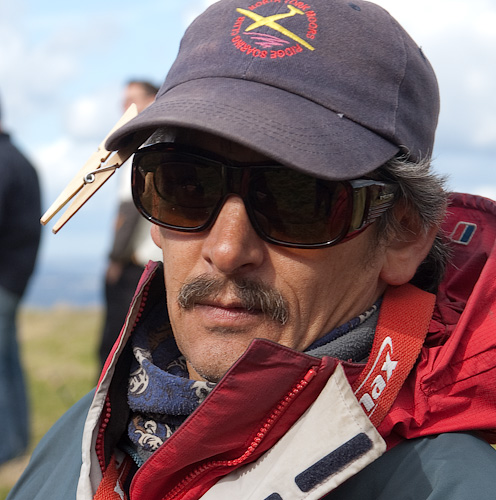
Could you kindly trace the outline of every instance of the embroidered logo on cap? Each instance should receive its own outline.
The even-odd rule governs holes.
[[[307,50],[311,51],[315,50],[310,41],[316,38],[318,30],[317,16],[309,4],[295,0],[261,0],[251,5],[247,8],[237,8],[236,12],[242,15],[236,19],[231,33],[233,45],[239,50],[255,58],[268,59],[279,59],[296,55]],[[277,3],[286,5],[287,11],[266,16],[260,13],[260,7]]]

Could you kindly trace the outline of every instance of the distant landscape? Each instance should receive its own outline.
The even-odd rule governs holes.
[[[105,263],[89,259],[85,260],[67,258],[58,262],[50,261],[40,261],[32,278],[23,301],[24,306],[29,307],[46,309],[61,305],[86,308],[102,305],[103,293],[103,276]]]

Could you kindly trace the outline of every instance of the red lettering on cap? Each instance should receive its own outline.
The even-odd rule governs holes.
[[[272,59],[281,59],[285,57],[291,57],[307,49],[311,51],[316,49],[304,39],[314,40],[317,36],[318,29],[317,16],[310,6],[301,0],[258,0],[247,8],[234,9],[242,16],[234,18],[231,33],[231,39],[235,48],[251,57],[264,59],[268,57]],[[264,7],[272,3],[283,3],[287,5],[287,12],[280,13],[280,9]],[[260,8],[260,12],[253,12]]]

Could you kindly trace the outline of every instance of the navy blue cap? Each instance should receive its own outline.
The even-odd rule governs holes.
[[[151,133],[159,127],[176,126],[204,130],[235,141],[262,153],[289,167],[328,179],[351,179],[369,173],[400,152],[409,154],[412,161],[431,156],[439,110],[439,90],[433,69],[419,47],[387,11],[369,1],[313,0],[308,3],[296,0],[220,0],[209,8],[192,23],[184,35],[177,57],[153,104],[110,137],[106,147],[111,150],[119,149],[135,134]]]

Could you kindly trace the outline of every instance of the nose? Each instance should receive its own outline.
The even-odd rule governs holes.
[[[208,232],[202,248],[202,256],[215,270],[225,275],[245,273],[259,267],[263,263],[266,247],[265,242],[257,235],[249,219],[243,200],[237,196],[231,196],[225,202],[215,222]]]

